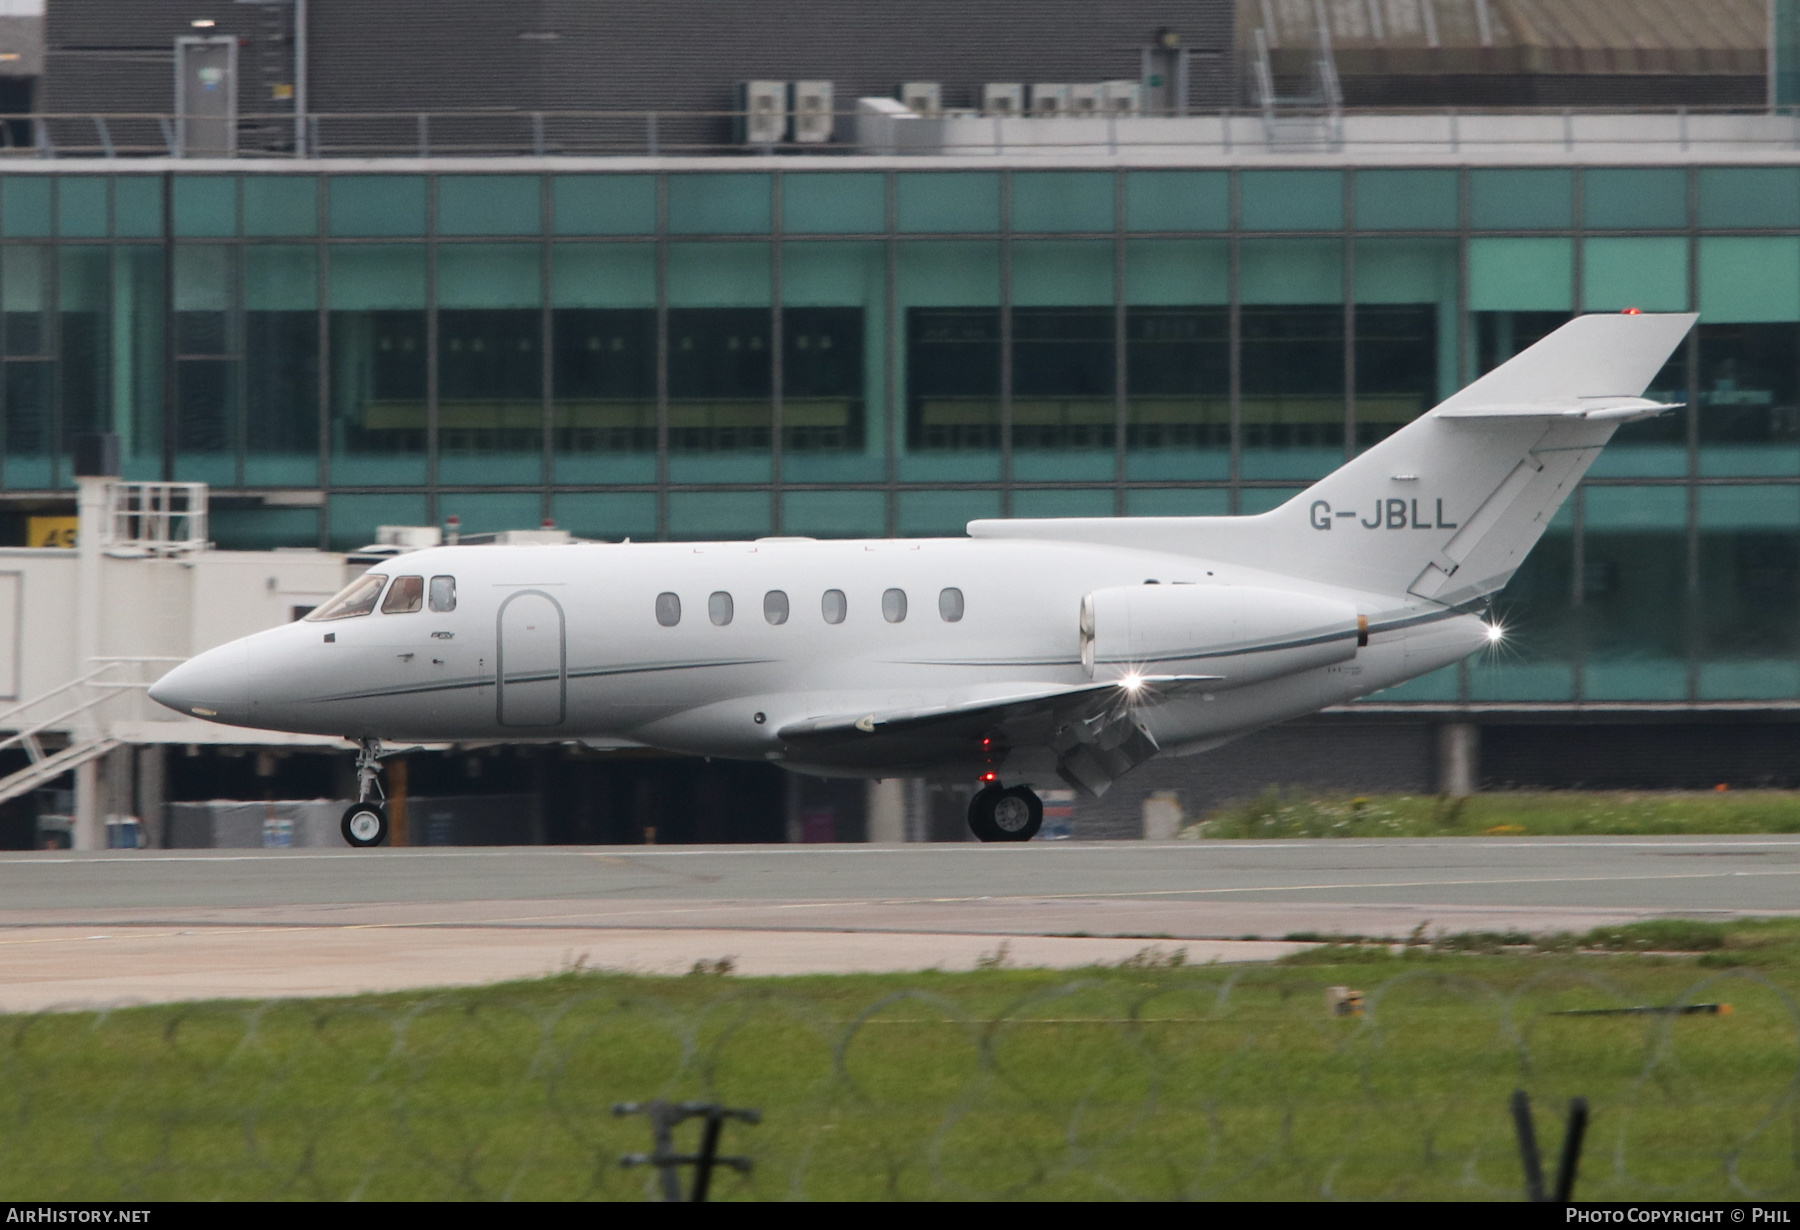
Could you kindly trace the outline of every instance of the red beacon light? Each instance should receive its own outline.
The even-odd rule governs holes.
[[[1635,307],[1630,307],[1623,309],[1621,314],[1628,315],[1635,315],[1642,314],[1642,309]]]

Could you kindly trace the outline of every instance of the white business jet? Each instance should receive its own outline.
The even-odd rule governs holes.
[[[1151,757],[1205,752],[1251,731],[1435,671],[1500,638],[1486,611],[1620,423],[1670,410],[1641,396],[1696,317],[1629,313],[1577,318],[1279,507],[1260,516],[976,520],[965,538],[456,547],[423,550],[380,563],[306,618],[205,652],[166,675],[149,695],[181,713],[236,726],[346,736],[359,743],[359,801],[343,816],[350,845],[378,846],[389,831],[377,773],[385,742],[607,740],[708,756],[765,760],[812,775],[978,781],[968,821],[982,841],[1028,841],[1042,824],[1037,788],[1063,782],[1092,797]]]

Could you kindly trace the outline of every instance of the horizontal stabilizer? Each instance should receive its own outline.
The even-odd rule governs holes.
[[[1684,407],[1685,403],[1661,403],[1641,398],[1585,398],[1548,402],[1453,406],[1438,411],[1437,417],[1449,419],[1567,419],[1607,422],[1625,422],[1655,417]]]

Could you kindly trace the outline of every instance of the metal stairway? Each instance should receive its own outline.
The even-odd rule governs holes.
[[[14,733],[0,740],[0,752],[18,745],[26,751],[30,763],[0,780],[0,803],[51,783],[57,778],[121,745],[125,741],[108,733],[97,710],[116,697],[146,690],[152,681],[134,677],[146,666],[171,667],[179,658],[119,657],[92,659],[98,665],[68,683],[0,713],[0,729],[14,728]],[[46,752],[39,737],[49,732],[68,732],[70,743],[54,752]]]

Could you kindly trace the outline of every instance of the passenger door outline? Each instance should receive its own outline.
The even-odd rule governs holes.
[[[539,589],[524,589],[511,594],[500,603],[496,619],[496,721],[502,726],[525,727],[548,727],[562,724],[567,714],[567,653],[566,616],[559,602],[551,594]],[[513,680],[510,685],[507,676],[507,613],[512,604],[523,598],[542,599],[554,613],[556,621],[556,672],[554,682],[554,716],[544,717],[551,709],[545,684],[551,683],[550,679],[531,677]],[[513,712],[508,713],[509,685],[513,698]]]

